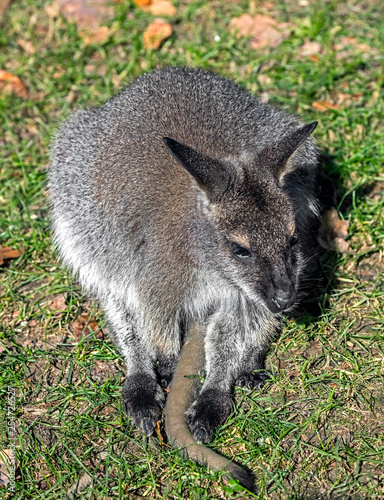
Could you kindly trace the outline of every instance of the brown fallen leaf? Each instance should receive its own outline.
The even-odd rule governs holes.
[[[372,51],[372,47],[365,43],[359,41],[357,38],[349,36],[344,36],[336,43],[334,47],[336,51],[341,51],[346,48],[349,47],[355,51],[366,53]],[[349,55],[353,52],[347,51],[341,55]]]
[[[351,105],[354,102],[359,100],[363,96],[363,92],[356,92],[352,94],[343,92],[337,89],[334,89],[331,94],[332,101],[322,100],[316,101],[311,104],[316,109],[323,112],[332,109],[336,110],[341,109],[345,106]],[[342,85],[343,89],[347,87]]]
[[[86,28],[79,31],[79,36],[82,38],[84,45],[98,44],[101,45],[103,44],[111,37],[112,31],[109,27],[105,26],[96,27]]]
[[[334,48],[336,53],[335,56],[337,60],[341,61],[349,59],[359,53],[365,58],[373,55],[378,53],[377,49],[366,44],[357,42],[357,40],[351,37],[343,37],[346,38],[348,43],[344,41],[335,45]],[[352,43],[352,39],[356,41],[356,43]]]
[[[89,487],[92,482],[92,478],[88,473],[84,473],[77,482],[72,485],[67,492],[67,497],[70,499],[77,497],[78,494],[85,489]]]
[[[323,112],[327,111],[331,109],[336,110],[340,108],[340,105],[335,103],[332,103],[328,101],[323,100],[319,100],[312,103],[312,106],[316,109],[322,112]]]
[[[340,253],[344,253],[349,250],[349,244],[345,239],[348,235],[349,222],[340,219],[337,211],[334,207],[327,211],[324,216],[318,234],[318,241],[321,246],[326,249],[331,249],[339,251]]]
[[[320,57],[318,55],[314,54],[310,54],[309,56],[308,54],[308,58],[317,63],[320,63],[321,61]]]
[[[44,9],[48,16],[53,19],[54,18],[58,17],[60,13],[60,5],[59,0],[55,0],[50,4],[46,5]]]
[[[139,3],[136,0],[135,2],[142,10],[156,16],[172,16],[176,14],[176,9],[170,0],[151,0],[148,2],[140,2],[142,0],[139,0]]]
[[[339,92],[337,93],[333,93],[333,96],[334,104],[338,104],[337,105],[346,103],[346,102],[350,101],[351,97],[349,94]]]
[[[56,69],[56,70],[52,75],[53,78],[56,79],[63,77],[66,73],[66,71],[60,66],[59,65]]]
[[[274,83],[273,82],[272,78],[265,74],[262,73],[257,75],[258,82],[259,82],[261,86],[270,86]]]
[[[78,343],[82,338],[87,336],[92,333],[96,335],[101,341],[103,338],[103,334],[101,330],[95,320],[90,315],[86,313],[82,313],[72,322],[72,326],[73,334]]]
[[[363,92],[347,93],[342,92],[339,90],[335,89],[332,93],[332,97],[334,104],[342,105],[349,105],[356,101],[357,101],[363,96]]]
[[[25,52],[25,53],[29,55],[35,53],[35,48],[32,42],[31,41],[27,41],[21,38],[20,38],[16,40],[18,44]]]
[[[241,17],[234,18],[230,21],[229,28],[233,31],[237,32],[238,37],[246,36],[250,36],[250,45],[254,50],[266,47],[274,48],[281,44],[283,40],[289,37],[290,33],[289,25],[286,23],[279,23],[272,18],[271,17],[258,14],[252,17],[250,14],[243,14]]]
[[[16,76],[3,70],[0,70],[0,92],[7,95],[14,94],[19,97],[26,98],[28,94],[26,88],[20,79]]]
[[[324,48],[319,42],[313,41],[306,41],[299,49],[298,54],[301,56],[307,56],[307,57],[319,54],[323,54],[325,52]]]
[[[78,28],[96,27],[105,21],[112,18],[114,14],[114,9],[110,1],[111,0],[58,0],[59,8],[62,15],[66,18],[68,22],[75,22]]]
[[[163,41],[169,37],[172,33],[172,27],[169,23],[161,19],[157,19],[151,23],[145,31],[143,35],[144,41],[144,47],[147,49],[158,49]]]
[[[0,0],[0,16],[4,15],[9,5],[11,0]]]
[[[88,473],[84,473],[80,478],[75,484],[71,486],[67,492],[67,497],[71,499],[74,498],[78,498],[80,492],[89,487],[93,479],[97,479],[101,477],[102,474],[99,472],[95,472],[92,478]],[[108,455],[106,451],[102,451],[97,454],[99,460],[95,463],[91,460],[86,462],[86,466],[89,470],[93,469],[94,470],[98,470],[100,465],[106,459]]]
[[[61,293],[56,295],[55,295],[53,299],[50,303],[49,306],[51,310],[58,311],[63,311],[67,308],[66,301],[66,294]]]
[[[13,450],[9,449],[5,449],[0,452],[0,486],[6,488],[10,481],[10,474],[14,471],[15,467],[15,455]]]
[[[87,74],[96,74],[99,76],[104,77],[106,74],[107,69],[105,64],[97,64],[99,65],[93,64],[89,64],[84,67],[86,75]]]
[[[0,265],[2,265],[3,264],[5,260],[18,258],[21,254],[18,250],[12,249],[9,247],[4,247],[0,246]]]
[[[161,433],[161,429],[160,424],[161,426],[161,422],[159,419],[156,424],[156,432],[159,440],[162,446],[164,446],[164,440]]]

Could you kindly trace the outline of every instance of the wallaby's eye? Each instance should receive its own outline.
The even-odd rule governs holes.
[[[299,237],[298,237],[297,233],[294,233],[290,241],[290,246],[293,247],[297,245],[299,241]]]
[[[249,250],[245,247],[234,242],[230,242],[229,244],[230,248],[232,254],[239,259],[245,260],[251,258],[251,254]]]

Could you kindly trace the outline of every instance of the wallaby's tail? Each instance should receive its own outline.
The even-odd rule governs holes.
[[[165,425],[167,436],[173,446],[181,449],[192,460],[206,465],[211,469],[227,471],[232,478],[238,480],[240,484],[250,491],[254,491],[254,485],[251,475],[242,468],[205,446],[197,443],[194,439],[187,426],[185,413],[192,403],[199,381],[198,377],[187,377],[191,375],[195,375],[203,368],[205,359],[204,349],[203,328],[194,323],[189,329],[173,378],[167,398],[165,413]]]

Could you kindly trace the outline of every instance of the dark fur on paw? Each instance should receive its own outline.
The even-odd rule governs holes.
[[[219,426],[223,424],[230,414],[232,409],[230,394],[217,391],[213,389],[202,391],[195,402],[191,406],[187,412],[187,423],[195,439],[199,443],[208,443],[212,441],[215,432]]]
[[[265,370],[260,370],[251,373],[247,372],[248,373],[241,373],[237,380],[237,385],[243,388],[244,387],[252,390],[255,388],[261,390],[265,383],[271,379],[270,374]]]
[[[156,424],[160,417],[160,413],[164,405],[164,393],[154,379],[147,374],[139,374],[127,376],[124,382],[122,394],[124,409],[134,422],[136,426],[148,436],[152,434],[155,428]]]
[[[176,366],[177,360],[175,357],[168,357],[163,355],[159,355],[158,359],[158,363],[156,367],[158,381],[161,387],[165,388],[169,387]]]

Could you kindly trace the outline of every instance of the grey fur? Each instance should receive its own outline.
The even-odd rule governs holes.
[[[208,442],[231,412],[231,394],[236,381],[251,387],[264,384],[264,357],[281,312],[290,307],[300,289],[300,279],[313,252],[314,238],[312,227],[317,217],[317,204],[314,194],[318,153],[310,136],[315,124],[303,126],[297,118],[262,103],[232,82],[206,71],[186,68],[166,68],[141,77],[100,108],[76,112],[62,127],[53,146],[49,182],[55,243],[65,264],[74,272],[85,290],[97,298],[106,312],[112,337],[127,361],[127,375],[123,389],[124,406],[138,427],[148,434],[152,433],[165,399],[159,380],[165,385],[169,382],[183,342],[184,333],[194,321],[204,328],[206,382],[187,414],[189,427],[197,442]]]

